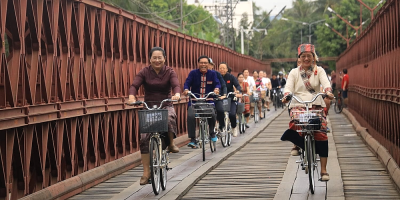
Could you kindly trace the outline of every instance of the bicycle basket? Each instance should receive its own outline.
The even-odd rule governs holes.
[[[139,119],[139,129],[140,133],[153,133],[157,132],[160,133],[164,132],[168,132],[168,110],[166,109],[160,109],[158,110],[142,110],[138,111]]]
[[[225,98],[227,99],[223,99],[221,100],[215,101],[215,106],[217,111],[222,112],[228,112],[230,111],[231,103],[231,99],[229,98]]]
[[[237,103],[237,112],[235,112],[239,115],[242,114],[245,110],[245,104],[243,103]]]
[[[195,118],[212,118],[212,116],[215,112],[213,104],[209,103],[193,103],[192,105],[194,110],[195,116]]]
[[[252,102],[258,102],[260,97],[261,96],[260,91],[253,91],[252,100]]]
[[[299,111],[295,111],[295,110],[291,112],[291,115],[292,119],[295,123],[295,127],[298,131],[299,132],[313,131],[317,131],[321,129],[321,126],[323,119],[322,120],[323,114],[323,110],[319,110]]]

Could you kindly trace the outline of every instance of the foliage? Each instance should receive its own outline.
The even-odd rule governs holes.
[[[268,34],[265,36],[256,32],[249,45],[251,49],[246,52],[250,55],[259,59],[280,58],[293,58],[297,52],[297,48],[300,43],[308,43],[310,34],[312,42],[316,47],[317,53],[319,57],[338,56],[347,48],[347,42],[330,29],[325,26],[325,21],[316,22],[320,20],[326,20],[327,23],[343,35],[346,36],[346,24],[339,18],[335,15],[329,12],[327,8],[330,7],[340,15],[351,21],[351,24],[358,28],[360,21],[360,3],[356,0],[293,0],[292,8],[286,9],[282,15],[273,20],[271,24],[268,28]],[[274,72],[279,71],[282,66],[286,71],[293,67],[293,63],[274,63],[272,67]],[[380,0],[364,0],[362,1],[373,8]],[[370,12],[364,7],[362,20],[370,19]],[[356,32],[349,27],[348,27],[350,38]],[[321,63],[322,64],[329,64],[330,68],[334,68],[334,62]],[[264,28],[269,22],[261,24],[258,28]],[[370,21],[363,25],[364,30]],[[281,20],[281,16],[290,20]]]
[[[162,23],[162,21],[166,20],[179,26],[180,25],[181,15],[180,4],[181,0],[101,0],[103,1],[122,8],[157,23]],[[190,5],[187,4],[186,0],[183,0],[183,10],[182,8],[184,30],[179,30],[192,36],[212,42],[219,43],[220,32],[217,24],[210,13],[205,10],[200,6]]]

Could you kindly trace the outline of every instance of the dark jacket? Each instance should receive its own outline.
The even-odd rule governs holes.
[[[227,93],[227,89],[225,81],[222,76],[218,71],[214,71],[217,73],[217,76],[220,82],[221,86],[221,92],[222,92],[221,96],[226,95]]]
[[[239,84],[237,79],[236,78],[236,77],[229,73],[226,73],[223,77],[225,81],[227,89],[227,93],[232,92],[234,92],[233,86],[235,86],[235,88],[239,91],[241,91],[242,90],[240,84]]]

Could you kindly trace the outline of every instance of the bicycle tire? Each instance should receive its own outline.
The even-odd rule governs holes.
[[[160,158],[161,158],[159,154],[160,154],[159,149],[158,140],[157,142],[156,138],[151,138],[150,143],[150,161],[151,179],[153,191],[155,195],[158,195],[160,191]]]
[[[314,194],[315,190],[315,178],[314,169],[315,171],[314,162],[315,162],[314,155],[315,157],[313,150],[311,136],[309,135],[307,135],[307,148],[306,146],[307,152],[308,172],[309,182],[309,188],[312,194]]]
[[[255,123],[258,123],[259,119],[259,115],[258,106],[257,104],[254,109],[255,109],[254,114],[254,119]]]
[[[224,117],[225,125],[223,128],[224,129],[220,131],[222,131],[221,134],[221,143],[223,147],[227,147],[229,145],[227,145],[228,129],[228,119],[225,117]],[[225,112],[224,115],[225,116]]]
[[[229,124],[228,128],[229,126],[229,131],[227,135],[227,145],[230,146],[231,144],[233,132],[232,134],[232,130],[233,131],[230,122]]]
[[[243,113],[241,116],[241,121],[240,119],[241,123],[242,134],[244,134],[246,130],[246,123],[245,118]]]
[[[205,133],[206,124],[204,123],[200,126],[202,126],[201,129],[200,135],[201,139],[201,143],[203,154],[203,161],[207,160],[206,159],[206,140],[205,136],[206,132]]]
[[[274,95],[274,103],[275,101],[274,105],[275,103],[274,109],[275,107],[275,111],[277,111],[278,105],[279,107],[278,102],[278,96],[276,95]]]
[[[335,112],[335,113],[340,114],[342,112],[343,108],[343,102],[344,100],[342,96],[340,96],[340,97],[336,99],[334,108]]]
[[[167,180],[168,163],[167,163],[168,161],[167,156],[168,156],[166,151],[163,150],[161,162],[161,165],[162,163],[165,167],[161,169],[160,170],[160,178],[161,186],[162,190],[166,190]]]

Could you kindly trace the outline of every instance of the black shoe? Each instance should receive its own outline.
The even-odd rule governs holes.
[[[269,107],[268,109],[267,107],[267,111],[270,111]]]
[[[250,128],[249,127],[246,123],[245,127],[246,125],[246,128]]]

